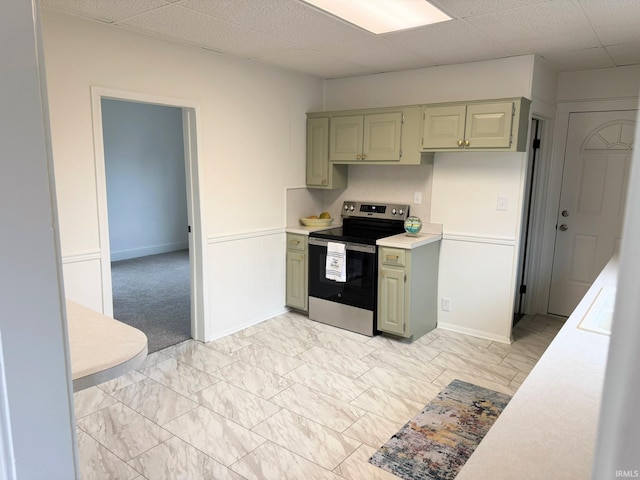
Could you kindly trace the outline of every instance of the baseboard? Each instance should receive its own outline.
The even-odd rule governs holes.
[[[112,262],[117,261],[131,259],[145,256],[168,253],[175,251],[184,250],[189,248],[188,242],[177,242],[168,244],[156,245],[133,249],[114,251],[112,249],[110,258]]]
[[[504,336],[498,335],[494,335],[486,332],[468,328],[462,327],[444,322],[438,321],[437,327],[442,329],[476,337],[501,343],[510,344],[513,342],[512,338]]]
[[[242,330],[259,324],[263,322],[285,313],[289,311],[287,308],[283,307],[280,311],[271,313],[264,317],[259,318],[250,320],[239,325],[234,325],[234,327],[221,331],[216,332],[212,338],[205,339],[205,343],[211,342],[227,336],[238,332]]]

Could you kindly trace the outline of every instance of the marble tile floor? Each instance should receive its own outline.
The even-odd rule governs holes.
[[[543,316],[525,316],[514,329],[515,343],[508,345],[437,329],[410,344],[384,336],[367,337],[308,320],[305,316],[290,312],[206,345],[191,340],[149,355],[140,368],[116,379],[74,394],[82,480],[187,480],[210,479],[233,480],[271,480],[300,479],[369,480],[398,478],[367,463],[368,457],[452,380],[457,378],[513,395],[561,327],[562,321]]]

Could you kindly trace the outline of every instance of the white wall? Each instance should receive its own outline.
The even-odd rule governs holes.
[[[0,447],[3,451],[2,479],[21,480],[41,479],[68,480],[79,478],[75,453],[75,422],[64,303],[55,194],[49,138],[46,89],[39,26],[38,3],[9,0],[0,3],[0,106],[0,249],[0,385]]]
[[[576,102],[634,97],[638,97],[638,83],[640,79],[640,65],[599,69],[585,71],[563,72],[558,75],[558,89],[557,102]]]
[[[424,223],[430,222],[431,210],[433,161],[426,161],[422,165],[392,166],[370,165],[349,165],[348,188],[344,190],[326,191],[324,199],[325,207],[333,216],[340,215],[343,202],[347,200],[368,201],[378,201],[410,205],[410,213],[421,218]],[[414,193],[419,191],[422,195],[422,204],[413,204]]]
[[[520,56],[511,58],[444,66],[339,79],[327,81],[325,109],[330,110],[407,105],[524,96],[523,92],[530,96],[534,56]]]
[[[206,236],[209,242],[206,252],[205,274],[210,292],[216,292],[215,305],[210,299],[211,315],[206,319],[208,336],[212,338],[229,329],[229,323],[240,326],[257,319],[255,309],[246,297],[263,288],[262,277],[253,275],[253,270],[268,271],[274,262],[284,266],[285,187],[305,184],[306,112],[322,108],[323,83],[318,79],[136,34],[98,23],[45,11],[43,30],[49,82],[53,145],[59,204],[62,247],[65,264],[65,282],[69,297],[101,311],[101,298],[94,292],[81,291],[80,284],[99,284],[101,249],[99,239],[92,128],[90,86],[95,86],[174,98],[183,98],[198,105],[198,152]],[[261,319],[284,309],[285,273],[276,270],[268,276],[274,290],[283,293],[265,299],[258,309]],[[254,254],[264,248],[264,238],[272,235],[275,229],[283,246],[261,257]],[[256,260],[252,270],[238,270],[237,263],[248,258]],[[229,282],[241,271],[241,285]],[[227,312],[233,312],[233,318],[226,318]]]
[[[182,117],[182,110],[175,107],[102,99],[103,134],[108,205],[110,254],[113,261],[169,252],[188,248],[186,185]]]
[[[388,195],[393,191],[411,204],[414,189],[422,188],[431,195],[423,195],[425,205],[412,207],[412,212],[418,212],[432,222],[443,224],[444,238],[440,256],[439,295],[451,298],[451,312],[439,311],[438,320],[440,326],[504,342],[510,342],[513,297],[517,264],[526,157],[523,153],[462,153],[436,153],[434,162],[402,171],[397,167],[349,167],[349,189],[343,192],[325,194],[328,200],[359,197],[367,193],[367,183],[371,196],[381,191]],[[531,56],[512,58],[327,81],[325,109],[331,110],[515,97],[531,97],[535,57]],[[509,203],[507,212],[497,212],[497,195],[508,195]]]

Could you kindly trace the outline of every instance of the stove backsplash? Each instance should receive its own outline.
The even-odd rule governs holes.
[[[384,202],[404,204],[410,205],[411,214],[420,217],[424,223],[430,222],[433,165],[429,163],[419,166],[401,166],[349,165],[348,186],[346,190],[327,190],[300,188],[287,189],[287,225],[298,225],[300,217],[319,213],[326,210],[335,218],[339,218],[344,200],[352,200],[370,202]],[[422,204],[414,204],[414,192],[421,192]]]

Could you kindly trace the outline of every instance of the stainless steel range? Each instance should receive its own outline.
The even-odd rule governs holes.
[[[321,322],[369,336],[377,334],[376,321],[378,273],[376,240],[389,236],[404,232],[404,221],[409,215],[409,205],[345,201],[342,210],[342,226],[310,233],[309,240],[309,319]]]

